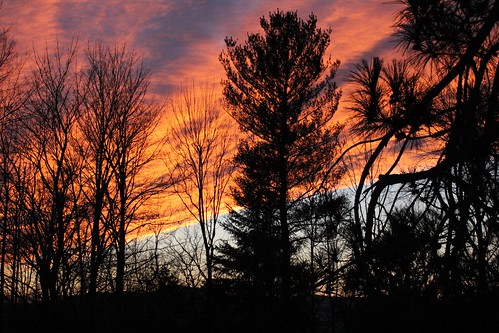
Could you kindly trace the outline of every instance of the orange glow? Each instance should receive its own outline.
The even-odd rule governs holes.
[[[22,1],[6,0],[0,9],[1,23],[10,29],[11,37],[17,41],[19,53],[29,53],[33,48],[42,53],[47,42],[49,49],[57,39],[61,45],[77,38],[83,51],[88,41],[101,40],[108,43],[124,43],[143,57],[146,65],[151,69],[152,79],[151,92],[158,101],[164,102],[176,86],[194,80],[219,82],[225,76],[217,56],[224,47],[224,37],[231,36],[242,42],[246,39],[247,33],[260,32],[259,19],[274,10],[297,10],[299,15],[305,19],[311,12],[317,15],[319,28],[332,28],[331,45],[329,51],[332,60],[340,59],[341,63],[337,76],[339,88],[345,91],[335,121],[344,122],[347,116],[345,110],[345,97],[349,89],[344,83],[347,72],[363,58],[375,56],[391,58],[395,55],[391,41],[393,14],[398,9],[397,5],[391,5],[378,0],[356,1],[339,0],[327,1],[277,1],[253,2],[229,1],[192,3],[169,0],[160,1],[110,0],[101,2],[88,0],[28,0]],[[185,221],[185,217],[176,214],[182,210],[180,201],[173,196],[166,196],[149,203],[149,207],[165,214],[157,220],[174,223]],[[166,126],[159,126],[158,136],[164,134]],[[165,111],[163,121],[168,122],[169,114]],[[162,168],[161,161],[155,167]]]

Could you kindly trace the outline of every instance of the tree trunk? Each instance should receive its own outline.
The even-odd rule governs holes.
[[[280,183],[279,194],[279,200],[278,204],[280,216],[281,242],[281,247],[282,255],[281,262],[282,296],[285,301],[290,298],[291,285],[290,270],[291,253],[290,244],[290,236],[288,222],[287,198],[288,194],[288,179],[286,157],[283,147],[280,152],[279,161],[279,179]]]

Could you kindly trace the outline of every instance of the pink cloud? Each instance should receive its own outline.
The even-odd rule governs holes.
[[[362,59],[378,55],[390,58],[394,56],[391,40],[393,15],[398,6],[384,4],[383,0],[325,0],[257,1],[231,0],[212,1],[206,0],[148,0],[144,1],[130,0],[4,0],[0,12],[1,23],[10,28],[12,37],[16,39],[21,50],[29,51],[34,47],[42,52],[46,41],[50,46],[57,38],[61,43],[79,37],[81,47],[85,47],[87,40],[92,41],[99,39],[109,43],[125,43],[144,58],[146,65],[151,68],[152,80],[151,91],[159,98],[165,98],[174,86],[194,80],[219,82],[225,76],[217,56],[224,47],[224,37],[231,36],[244,43],[248,33],[259,32],[259,19],[276,10],[297,10],[301,17],[306,18],[312,12],[317,15],[319,28],[332,28],[332,42],[329,51],[333,59],[339,59],[342,63],[337,78],[341,88],[345,89],[344,80],[348,70]],[[344,105],[343,101],[337,120],[345,119]]]
[[[32,0],[16,1],[4,1],[0,13],[3,24],[10,27],[12,35],[17,40],[21,49],[43,48],[46,41],[50,44],[57,39],[64,42],[78,37],[81,44],[85,45],[87,40],[101,39],[110,43],[126,43],[145,59],[153,74],[153,92],[161,96],[177,84],[194,79],[220,81],[224,74],[217,57],[224,46],[224,38],[231,35],[243,42],[248,33],[259,32],[259,18],[275,10],[297,10],[299,15],[305,19],[311,12],[317,15],[319,27],[333,29],[330,53],[333,59],[338,59],[343,63],[337,76],[341,84],[348,69],[362,58],[379,55],[392,57],[392,47],[389,43],[393,16],[398,6],[386,4],[378,0],[365,1],[361,0],[307,1],[298,0],[288,1],[279,0],[250,2],[239,0],[207,1],[192,0],[188,1],[160,0],[141,1],[129,0],[86,1],[76,0],[59,1],[55,0]]]

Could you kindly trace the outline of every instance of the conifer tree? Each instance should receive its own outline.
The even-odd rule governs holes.
[[[263,33],[250,34],[245,44],[238,44],[234,38],[226,38],[226,48],[220,55],[220,60],[226,72],[227,79],[223,81],[224,95],[230,113],[250,139],[240,146],[236,161],[240,171],[232,193],[235,202],[243,211],[233,212],[226,228],[236,239],[236,245],[225,244],[222,251],[227,259],[235,259],[234,252],[243,255],[246,250],[255,264],[269,259],[277,261],[258,266],[270,275],[270,269],[276,269],[274,277],[270,276],[279,295],[285,298],[290,297],[291,283],[292,255],[294,248],[293,236],[297,230],[290,219],[290,213],[297,201],[316,192],[338,148],[340,126],[330,123],[337,108],[340,95],[333,80],[339,64],[324,57],[330,42],[331,29],[323,30],[317,27],[317,17],[312,14],[305,20],[299,18],[297,12],[283,12],[278,10],[270,13],[268,18],[262,17],[260,23]]]

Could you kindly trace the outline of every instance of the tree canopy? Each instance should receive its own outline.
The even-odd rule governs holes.
[[[275,280],[281,281],[280,294],[285,297],[289,296],[291,279],[291,257],[295,247],[293,239],[297,229],[289,218],[295,204],[306,196],[317,192],[325,176],[326,166],[330,164],[339,148],[338,136],[341,127],[330,122],[337,108],[340,94],[333,80],[339,64],[325,57],[330,41],[331,29],[323,30],[317,27],[317,18],[312,13],[306,21],[298,17],[297,12],[283,12],[278,10],[259,20],[263,32],[248,35],[247,41],[240,45],[232,38],[226,38],[226,48],[220,55],[220,60],[226,72],[227,79],[223,81],[224,95],[229,114],[236,120],[242,130],[250,135],[250,139],[241,145],[235,160],[240,169],[233,192],[236,204],[245,209],[243,222],[238,219],[243,216],[233,212],[232,223],[252,223],[255,229],[260,224],[267,233],[266,237],[259,234],[252,242],[259,242],[263,239],[268,239],[261,257],[277,255],[275,264],[278,268]],[[235,233],[234,225],[227,228]],[[241,228],[253,228],[239,224]],[[279,244],[276,250],[274,242]]]

